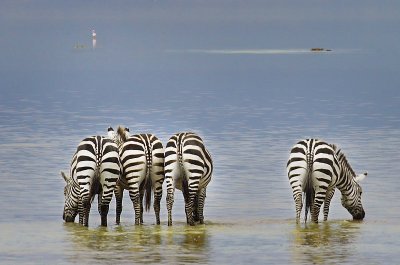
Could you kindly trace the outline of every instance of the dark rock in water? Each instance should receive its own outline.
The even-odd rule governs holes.
[[[333,51],[331,49],[319,48],[311,48],[311,51],[314,52],[331,51]]]

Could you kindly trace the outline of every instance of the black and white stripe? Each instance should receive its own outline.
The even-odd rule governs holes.
[[[95,195],[98,195],[98,207],[101,218],[101,226],[107,226],[107,216],[109,208],[109,204],[112,198],[113,192],[121,171],[117,145],[112,140],[101,136],[92,136],[81,141],[73,158],[71,165],[70,177],[65,177],[70,181],[67,181],[67,189],[71,192],[65,192],[66,196],[66,201],[64,209],[64,216],[65,221],[73,221],[76,215],[77,187],[76,182],[79,186],[78,204],[79,222],[84,225],[88,226],[91,203]],[[70,203],[72,201],[75,203]]]
[[[68,175],[61,171],[61,174],[67,185],[64,188],[64,193],[65,201],[63,215],[63,219],[67,222],[74,222],[76,216],[81,209],[77,209],[81,207],[79,201],[80,187],[78,181],[77,183],[75,172],[76,174],[77,157],[75,153],[70,164],[70,174]]]
[[[300,222],[300,215],[303,204],[302,195],[304,193],[306,202],[305,219],[307,219],[307,215],[309,208],[311,211],[311,217],[312,221],[317,223],[321,205],[324,203],[324,220],[327,220],[330,202],[335,192],[335,187],[341,191],[342,197],[342,205],[347,209],[354,219],[364,219],[365,213],[361,201],[361,197],[362,189],[358,182],[366,176],[366,172],[357,176],[349,164],[344,154],[334,145],[315,139],[306,139],[295,144],[291,150],[287,166],[288,177],[293,191],[293,196],[296,207],[296,221]]]
[[[211,179],[213,168],[211,156],[205,147],[202,139],[196,133],[189,132],[175,134],[171,137],[166,145],[165,154],[165,176],[167,188],[167,199],[168,221],[168,226],[172,225],[172,209],[174,198],[174,192],[175,188],[182,190],[185,201],[185,208],[188,225],[194,225],[195,221],[204,222],[203,210],[206,193],[206,188]]]
[[[161,142],[154,134],[142,134],[130,135],[128,128],[119,127],[116,134],[114,134],[114,141],[118,144],[120,158],[122,165],[123,173],[118,181],[115,191],[117,204],[116,209],[116,223],[120,224],[120,217],[122,210],[122,201],[124,188],[128,190],[132,202],[134,206],[135,216],[135,224],[143,224],[143,197],[145,197],[145,208],[148,212],[151,202],[151,193],[154,189],[154,203],[153,205],[156,217],[156,223],[160,225],[160,203],[162,196],[162,187],[164,180],[164,150]],[[108,132],[109,136],[113,136],[113,133]]]

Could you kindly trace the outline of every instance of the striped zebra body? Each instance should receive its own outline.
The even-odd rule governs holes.
[[[79,194],[76,194],[76,188],[69,195],[68,200],[78,201],[79,223],[88,226],[91,203],[97,193],[98,197],[98,209],[101,216],[101,226],[107,226],[107,216],[114,189],[121,171],[120,161],[119,160],[118,149],[115,143],[110,139],[100,136],[94,136],[83,139],[79,144],[72,160],[70,173],[72,181],[76,187],[76,182],[79,186]],[[68,212],[70,209],[65,205],[64,213],[66,216],[65,221],[73,221]]]
[[[317,139],[306,139],[295,144],[291,150],[287,166],[288,177],[293,191],[293,196],[296,207],[296,222],[300,223],[300,215],[303,204],[302,194],[305,193],[305,221],[307,217],[308,210],[311,210],[311,218],[313,222],[317,223],[321,206],[324,204],[324,220],[328,219],[329,206],[336,188],[340,189],[342,196],[342,204],[352,215],[354,219],[363,219],[365,215],[361,202],[361,197],[362,189],[358,181],[365,177],[366,173],[356,176],[349,164],[344,154],[335,145],[331,145]]]
[[[135,225],[143,224],[143,197],[145,200],[145,208],[147,212],[150,208],[151,202],[151,192],[154,191],[154,202],[153,206],[156,217],[156,223],[160,225],[160,203],[162,196],[162,187],[164,180],[164,150],[161,142],[154,134],[143,134],[129,135],[129,132],[120,126],[114,139],[119,147],[119,153],[123,169],[123,173],[117,183],[115,191],[117,204],[116,209],[116,223],[120,224],[120,217],[122,210],[123,189],[127,189],[134,207],[135,215]]]
[[[168,221],[168,226],[172,225],[172,209],[174,198],[174,190],[176,188],[182,191],[184,195],[187,224],[194,225],[195,221],[204,222],[203,212],[207,186],[211,179],[213,168],[211,156],[205,147],[202,139],[197,134],[189,132],[175,134],[171,137],[166,145],[165,154],[165,176],[167,188],[167,199]]]

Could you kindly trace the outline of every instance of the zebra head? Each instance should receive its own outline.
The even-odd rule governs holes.
[[[342,194],[341,202],[343,207],[347,209],[350,214],[352,215],[354,220],[362,220],[365,216],[365,212],[364,210],[361,202],[362,188],[359,183],[360,181],[366,177],[367,173],[366,171],[366,173],[358,175],[353,179],[353,192],[348,196],[343,196]]]
[[[114,129],[110,126],[107,130],[107,134],[110,139],[114,139],[116,137]]]
[[[70,176],[67,176],[64,172],[60,171],[62,176],[66,182],[66,186],[64,187],[64,191],[65,201],[63,215],[63,220],[67,222],[74,222],[75,218],[78,213],[79,189],[80,190],[79,184]]]

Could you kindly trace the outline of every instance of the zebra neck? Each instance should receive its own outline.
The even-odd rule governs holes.
[[[351,195],[354,191],[355,189],[353,188],[357,185],[354,179],[354,176],[341,172],[340,177],[336,185],[336,186],[340,191],[342,195],[342,196],[347,197]]]

